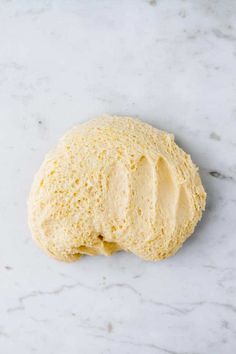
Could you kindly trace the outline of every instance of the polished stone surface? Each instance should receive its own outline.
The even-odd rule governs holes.
[[[0,158],[1,174],[0,223],[1,227],[0,248],[0,352],[4,354],[18,353],[71,354],[133,354],[233,354],[236,346],[236,2],[232,0],[220,1],[109,0],[53,1],[2,1],[0,3]],[[177,142],[191,154],[200,171],[208,196],[206,212],[195,233],[174,257],[158,263],[145,262],[131,254],[120,253],[111,257],[84,257],[78,263],[64,264],[49,258],[39,250],[31,239],[27,224],[26,202],[33,176],[45,154],[67,129],[80,122],[98,115],[103,112],[140,117],[155,126],[175,134]]]

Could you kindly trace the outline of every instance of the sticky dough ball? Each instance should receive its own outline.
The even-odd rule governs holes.
[[[45,251],[59,260],[70,261],[78,259],[82,254],[95,255],[99,254],[108,255],[120,250],[129,251],[146,260],[160,260],[174,254],[191,234],[200,218],[205,207],[206,194],[204,190],[196,167],[189,156],[175,144],[173,135],[161,131],[139,120],[128,117],[121,117],[104,115],[74,128],[61,138],[56,148],[47,155],[34,180],[29,199],[29,223],[34,238]]]

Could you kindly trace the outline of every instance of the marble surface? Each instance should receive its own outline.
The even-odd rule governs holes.
[[[161,0],[136,0],[6,1],[0,0],[0,164],[1,168],[0,221],[1,225],[0,248],[0,352],[4,354],[19,353],[70,354],[121,354],[231,354],[236,352],[236,104],[236,2],[232,0],[167,1]],[[61,134],[77,123],[98,115],[103,112],[142,117],[146,121],[175,134],[177,142],[191,154],[200,171],[208,196],[206,212],[194,235],[174,257],[158,263],[145,262],[130,254],[120,253],[111,257],[85,257],[77,263],[65,264],[49,258],[40,251],[32,241],[27,225],[26,201],[33,176],[48,149],[54,145]]]

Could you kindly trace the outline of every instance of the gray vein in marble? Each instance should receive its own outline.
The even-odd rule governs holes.
[[[223,39],[231,41],[236,41],[236,36],[229,34],[226,33],[218,29],[213,29],[212,31],[217,38]]]
[[[230,311],[234,313],[236,313],[236,306],[235,306],[231,304],[218,302],[212,301],[198,301],[200,302],[184,303],[182,304],[185,306],[192,306],[192,308],[184,310],[184,313],[188,313],[194,311],[196,307],[206,305],[211,305],[219,307],[222,307],[229,310]]]
[[[21,16],[28,15],[32,17],[44,14],[48,12],[52,7],[52,2],[50,1],[44,1],[44,6],[42,6],[38,8],[31,8],[27,10],[20,11],[16,11],[15,13],[15,17]]]
[[[159,352],[162,351],[163,353],[172,354],[201,354],[197,352],[191,352],[191,353],[183,351],[176,351],[162,347],[152,343],[139,342],[135,342],[132,340],[116,340],[105,336],[92,334],[88,336],[90,336],[103,339],[107,341],[123,344],[127,344],[133,346],[146,348],[152,349]]]
[[[224,271],[235,271],[236,269],[236,267],[220,267],[213,265],[206,264],[202,266],[202,267],[215,270]]]
[[[1,70],[4,71],[10,69],[12,69],[18,71],[22,71],[26,70],[26,66],[24,65],[22,65],[14,61],[10,62],[2,63],[0,63],[0,72]]]
[[[24,310],[24,303],[27,299],[40,296],[49,295],[55,295],[59,294],[65,290],[68,289],[73,289],[79,286],[90,290],[95,290],[95,289],[79,282],[74,284],[68,285],[63,285],[54,290],[48,291],[42,291],[40,290],[34,291],[28,294],[18,298],[19,305],[15,307],[9,308],[8,308],[7,312],[12,312],[20,310]]]
[[[236,335],[236,331],[235,329],[231,327],[229,322],[225,320],[223,320],[222,319],[221,324],[222,329],[224,329],[228,331],[229,331],[235,335]]]
[[[233,177],[232,176],[228,176],[218,171],[210,171],[209,173],[212,177],[217,178],[223,180],[232,181],[230,182],[235,182]]]
[[[9,313],[25,309],[24,302],[30,298],[48,295],[56,295],[61,293],[65,290],[73,289],[77,287],[81,287],[93,291],[105,291],[109,290],[113,288],[118,288],[127,289],[133,293],[139,298],[141,303],[148,303],[154,305],[158,307],[163,307],[171,310],[177,313],[182,314],[187,314],[194,311],[198,307],[206,305],[210,305],[224,308],[231,311],[231,312],[236,313],[236,307],[233,305],[228,303],[224,303],[212,301],[202,301],[187,303],[176,303],[172,305],[162,302],[158,302],[152,299],[147,299],[142,296],[142,294],[133,287],[131,285],[122,283],[117,283],[109,285],[99,288],[92,287],[81,283],[82,282],[78,282],[70,285],[63,285],[54,290],[49,291],[45,291],[37,290],[39,291],[34,291],[28,294],[18,298],[18,302],[19,302],[18,306],[8,308],[7,311]]]
[[[104,290],[108,290],[110,289],[119,287],[120,288],[124,288],[128,289],[138,296],[140,299],[141,303],[150,303],[157,306],[165,307],[174,311],[182,313],[182,310],[170,305],[166,304],[167,303],[157,302],[153,300],[143,298],[141,293],[135,289],[135,288],[128,284],[118,283],[115,284],[108,285],[102,289]]]

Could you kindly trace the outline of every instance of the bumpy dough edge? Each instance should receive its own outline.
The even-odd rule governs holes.
[[[175,144],[173,136],[135,118],[104,115],[103,116],[77,126],[63,136],[54,150],[47,154],[39,170],[35,176],[28,202],[29,224],[33,237],[41,248],[54,258],[69,262],[79,259],[83,254],[95,255],[99,254],[108,255],[120,250],[130,251],[146,260],[158,261],[173,255],[193,232],[205,208],[206,196],[197,168],[193,163],[190,156]]]

